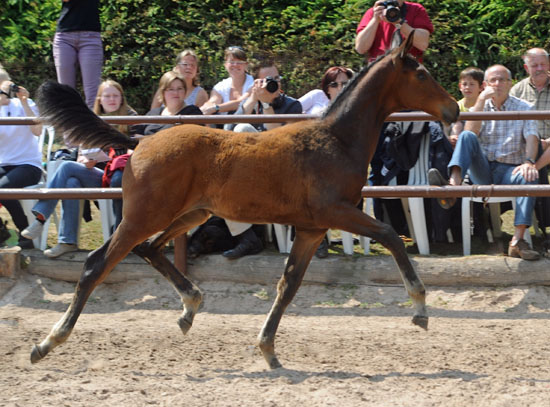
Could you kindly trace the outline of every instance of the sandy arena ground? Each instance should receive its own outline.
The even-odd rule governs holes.
[[[199,284],[205,293],[205,305],[187,336],[183,336],[176,323],[180,310],[179,297],[163,278],[100,286],[92,295],[69,340],[36,365],[31,365],[29,356],[32,344],[43,339],[65,311],[72,296],[74,285],[24,273],[13,288],[0,296],[0,406],[7,406],[330,406],[550,406],[550,287],[443,289],[429,286],[430,329],[426,332],[411,324],[412,309],[403,288],[398,286],[303,286],[282,320],[277,336],[276,349],[284,368],[270,371],[255,345],[255,340],[274,297],[275,286],[216,283]]]

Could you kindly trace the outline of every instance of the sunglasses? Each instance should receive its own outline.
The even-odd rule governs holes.
[[[333,81],[328,84],[328,87],[333,88],[337,88],[341,86],[342,87],[346,86],[348,83],[348,81],[337,82]]]
[[[6,97],[10,98],[10,94],[1,90],[0,91],[0,95],[2,94],[8,96]]]

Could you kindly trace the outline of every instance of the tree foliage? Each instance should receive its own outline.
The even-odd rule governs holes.
[[[284,86],[290,95],[299,96],[318,85],[323,72],[331,65],[345,65],[357,70],[363,65],[363,58],[354,51],[355,28],[363,13],[375,2],[371,0],[283,0],[277,1],[255,0],[102,0],[100,4],[105,53],[104,76],[122,82],[130,102],[141,113],[145,113],[161,74],[173,66],[176,53],[185,48],[194,48],[201,57],[201,82],[207,89],[226,76],[223,66],[223,50],[230,45],[244,46],[254,62],[270,57],[276,60],[285,79]],[[483,69],[494,63],[502,63],[509,67],[517,79],[524,76],[520,55],[527,49],[536,46],[550,49],[550,8],[547,0],[422,0],[436,28],[423,62],[441,84],[458,97],[456,83],[459,71],[468,66],[478,66]],[[61,2],[57,0],[6,0],[0,6],[0,61],[16,81],[33,90],[44,80],[55,76],[51,46]]]

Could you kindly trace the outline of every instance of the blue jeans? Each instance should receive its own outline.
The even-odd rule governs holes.
[[[528,182],[522,177],[520,173],[512,174],[516,164],[507,164],[488,160],[480,145],[476,134],[469,131],[463,131],[459,136],[454,152],[448,166],[449,172],[452,166],[458,166],[461,170],[462,179],[468,171],[471,181],[475,184],[488,185],[492,184],[509,185],[520,185],[537,184],[538,180]],[[516,203],[514,225],[531,225],[532,215],[535,203],[535,197],[516,197]]]
[[[83,164],[72,161],[63,161],[56,170],[52,178],[47,184],[47,188],[82,188],[101,187],[103,171],[97,168],[86,168]],[[80,219],[79,219],[80,200],[62,200],[62,206],[61,219],[58,238],[58,243],[76,244]],[[45,219],[48,219],[54,211],[59,200],[54,199],[52,200],[40,200],[33,208],[33,213],[43,215]]]
[[[115,222],[113,231],[116,230],[122,219],[122,208],[123,204],[122,199],[113,199],[112,206],[113,204],[113,210],[115,217]],[[122,182],[123,170],[117,170],[112,174],[110,186],[114,188],[118,188],[122,186]]]

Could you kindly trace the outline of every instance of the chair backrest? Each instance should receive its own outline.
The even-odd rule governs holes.
[[[429,132],[426,132],[422,137],[420,145],[419,153],[418,158],[413,168],[409,169],[409,176],[407,185],[428,185],[427,175],[429,163],[429,157],[431,136]]]

